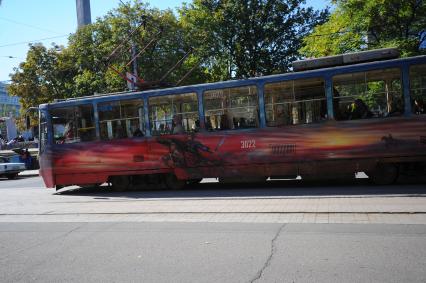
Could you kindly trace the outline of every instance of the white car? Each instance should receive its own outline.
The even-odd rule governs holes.
[[[8,178],[9,179],[13,179],[21,172],[25,170],[26,170],[25,164],[23,163],[12,163],[8,162],[8,159],[3,157],[4,158],[0,158],[0,168],[0,176],[3,176]]]

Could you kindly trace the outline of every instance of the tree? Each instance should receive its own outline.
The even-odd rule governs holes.
[[[67,47],[54,46],[47,48],[40,44],[31,45],[25,61],[16,69],[11,77],[12,82],[9,88],[10,94],[21,97],[23,113],[29,107],[59,99],[92,95],[96,93],[104,93],[122,91],[126,89],[126,82],[114,72],[110,66],[122,72],[130,71],[130,67],[124,65],[131,60],[129,49],[131,43],[128,39],[130,31],[137,29],[132,38],[133,42],[140,48],[144,47],[161,29],[162,35],[157,37],[156,43],[151,45],[144,54],[136,59],[138,64],[138,74],[146,80],[159,80],[171,66],[175,65],[190,47],[184,39],[184,32],[177,19],[170,10],[162,11],[155,9],[151,9],[141,1],[135,1],[133,5],[123,4],[92,24],[81,28],[74,34],[70,35]],[[171,82],[176,82],[189,70],[193,68],[198,69],[194,59],[187,61],[179,68],[170,74],[166,79]],[[199,70],[186,78],[186,83],[197,83],[206,81],[204,69]],[[108,56],[120,43],[124,44],[123,50],[113,60],[107,61]]]
[[[328,10],[320,11],[315,11],[311,8],[303,8],[303,0],[254,0],[250,1],[242,0],[195,0],[192,4],[186,5],[180,10],[181,20],[190,33],[195,42],[204,43],[199,45],[203,55],[209,57],[207,64],[212,71],[212,76],[215,80],[220,79],[241,78],[289,71],[290,63],[299,57],[298,50],[300,48],[301,38],[309,32],[316,25],[323,22],[328,14]]]
[[[111,11],[106,16],[97,19],[95,23],[83,27],[69,37],[67,47],[32,45],[26,59],[14,72],[10,89],[10,93],[21,97],[23,111],[32,106],[58,99],[121,91],[126,89],[126,81],[116,74],[115,70],[124,73],[131,70],[131,66],[126,63],[133,59],[129,51],[133,43],[143,53],[136,59],[138,75],[148,81],[162,80],[171,83],[191,84],[269,74],[287,71],[292,60],[299,57],[298,51],[302,37],[308,33],[316,23],[322,23],[328,13],[327,9],[321,12],[302,7],[303,0],[194,0],[193,4],[185,5],[179,10],[179,17],[175,16],[171,10],[160,10],[151,8],[141,0],[136,0],[131,3],[121,3],[119,7]],[[169,69],[185,56],[188,57],[172,72],[168,73]],[[114,56],[110,56],[117,46],[123,46]]]
[[[187,41],[190,37],[186,36],[184,29],[171,10],[165,10],[151,9],[147,4],[137,0],[131,4],[122,4],[116,9],[109,12],[105,17],[98,19],[94,24],[83,27],[70,37],[67,51],[70,55],[72,64],[77,71],[75,78],[77,88],[72,96],[90,95],[96,92],[110,92],[121,91],[126,88],[126,81],[121,78],[109,66],[123,73],[131,70],[131,66],[125,66],[133,58],[129,51],[133,43],[137,47],[137,51],[142,51],[143,47],[147,47],[136,60],[138,67],[137,74],[146,81],[156,81],[162,78],[172,66],[173,66],[192,48],[191,41]],[[186,78],[185,83],[198,83],[206,81],[206,75],[202,67],[198,66],[192,55],[163,80],[173,84],[180,80],[190,69],[196,69]],[[116,47],[122,46],[110,60],[106,60]],[[153,44],[147,44],[153,40]]]
[[[327,22],[316,27],[312,33],[303,39],[303,46],[300,51],[305,57],[316,57],[332,55],[344,53],[350,51],[357,51],[367,49],[373,49],[387,47],[395,47],[399,48],[403,56],[409,56],[424,53],[419,47],[425,39],[423,35],[425,31],[426,21],[426,5],[424,0],[334,0],[336,7]]]
[[[55,48],[48,49],[39,43],[34,45],[31,45],[27,55],[26,61],[20,64],[19,69],[15,68],[15,74],[12,75],[12,84],[7,88],[11,95],[18,95],[21,97],[21,101],[23,108],[49,102],[56,98],[64,98],[66,79],[66,74],[61,74],[57,67],[58,63],[58,54]]]
[[[21,111],[24,112],[30,107],[37,106],[40,104],[50,102],[57,98],[63,98],[66,92],[67,78],[66,74],[61,74],[57,67],[58,61],[58,53],[55,47],[48,49],[39,43],[34,45],[31,45],[27,54],[26,61],[20,64],[18,68],[14,68],[15,72],[12,76],[12,84],[8,86],[8,93],[20,97]]]

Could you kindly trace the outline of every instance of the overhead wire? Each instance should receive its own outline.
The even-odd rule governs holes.
[[[48,29],[29,24],[24,23],[10,19],[4,17],[0,17],[0,20],[7,21],[16,24],[24,26],[43,31],[46,31],[51,33],[60,34],[56,31],[55,31]],[[59,35],[50,37],[49,37],[27,41],[13,43],[2,45],[0,45],[0,47],[6,47],[24,44],[28,44],[30,43],[42,41],[52,39],[64,37],[70,35],[68,34]]]
[[[42,28],[37,26],[24,23],[20,22],[10,19],[2,17],[0,17],[0,20],[2,20],[6,21],[20,25],[29,27],[31,28],[40,30],[45,31],[52,33],[59,34],[59,32],[50,30],[48,29]]]
[[[0,56],[0,57],[4,58],[15,59],[24,59],[22,58],[10,55],[5,55],[7,56],[2,55],[4,56]]]
[[[2,45],[0,45],[0,48],[5,47],[14,46],[23,44],[27,44],[47,40],[69,36],[69,34],[64,34],[66,35],[62,35],[51,37],[43,38],[29,41],[13,43]]]

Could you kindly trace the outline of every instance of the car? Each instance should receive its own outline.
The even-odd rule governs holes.
[[[25,163],[17,162],[9,162],[9,159],[5,157],[0,157],[0,176],[3,176],[8,178],[9,179],[14,179],[21,172],[25,170],[26,170]]]

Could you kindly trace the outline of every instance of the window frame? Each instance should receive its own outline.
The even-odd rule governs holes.
[[[257,83],[248,84],[232,86],[228,86],[215,88],[204,89],[201,94],[202,96],[204,120],[205,130],[211,132],[221,131],[219,132],[227,131],[244,130],[257,129],[261,128],[260,102],[259,101],[261,91]],[[209,94],[209,92],[222,91],[236,89],[244,89],[242,88],[255,89],[254,99],[255,105],[250,105],[250,100],[248,106],[230,107],[225,107],[212,109],[206,109],[206,94]],[[213,116],[211,115],[206,115],[210,111],[224,111],[230,109],[246,109],[249,108],[254,108],[254,114],[255,126],[243,126],[235,128],[235,125],[233,124],[234,128],[229,127],[230,122],[229,118],[222,123],[221,117],[219,122],[217,121],[219,129],[208,128],[207,125],[209,124],[205,118]],[[231,105],[232,101],[234,100],[230,97],[234,95],[231,93],[224,94],[226,100],[229,100],[228,105]],[[229,125],[225,129],[221,129],[222,124],[226,124],[225,123]],[[240,117],[240,119],[245,119],[244,117]],[[225,114],[221,114],[220,116],[227,115]],[[240,124],[240,121],[236,122]],[[219,115],[214,115],[215,116]]]
[[[417,68],[422,68],[426,69],[426,63],[420,63],[416,64],[412,64],[407,67],[407,73],[409,78],[408,81],[408,91],[410,99],[410,108],[409,114],[417,116],[418,115],[426,115],[426,109],[425,105],[424,105],[426,101],[426,80],[425,78],[425,82],[424,86],[419,89],[412,89],[413,79],[413,77],[417,77],[412,75],[412,69]],[[413,90],[419,90],[425,94],[421,95],[422,99],[422,105],[419,107],[422,107],[422,111],[421,108],[420,110],[418,105],[416,105],[416,99],[413,95]],[[426,79],[426,74],[424,76]],[[418,70],[417,73],[419,73]]]
[[[170,93],[162,95],[156,95],[147,97],[148,119],[149,130],[151,136],[158,136],[170,134],[186,134],[200,130],[200,123],[197,127],[196,120],[200,121],[200,114],[198,96],[196,91],[187,91],[189,92],[174,93]],[[164,119],[154,119],[154,115],[152,111],[153,107],[159,107],[162,105],[167,105],[167,107],[171,106],[170,116],[166,111],[165,114]],[[173,102],[180,100],[173,97],[190,97],[189,102],[184,98],[179,103],[181,106],[185,104],[189,105],[193,104],[195,110],[185,112],[176,108],[178,104]],[[172,125],[176,122],[180,123],[182,132],[181,131],[173,133],[176,126]],[[152,100],[160,100],[164,98],[167,103],[156,103]],[[157,122],[165,122],[158,124],[158,128],[164,125],[162,130],[157,128]],[[194,120],[191,126],[189,120]],[[168,102],[170,98],[172,102]],[[181,117],[175,119],[174,117]]]
[[[97,115],[97,119],[96,123],[99,128],[99,140],[106,141],[120,139],[134,138],[146,136],[145,108],[145,100],[142,98],[130,98],[114,100],[100,101],[96,102]],[[104,106],[109,104],[118,104],[119,111],[120,117],[107,118],[102,120],[101,115],[102,112],[108,112],[101,110],[103,105]],[[111,122],[111,133],[113,130],[113,126],[112,122],[120,121],[121,127],[123,127],[122,123],[124,120],[126,137],[115,137],[113,132],[112,134],[112,138],[109,138],[108,122]],[[129,135],[129,129],[127,123],[128,120],[131,121],[137,121],[139,125],[138,129],[142,132],[142,136],[133,136],[136,129]],[[138,116],[127,117],[125,108],[123,110],[123,106],[131,104],[128,102],[138,102],[131,106],[139,106],[135,108],[138,112]],[[103,138],[102,133],[102,124],[107,124],[107,138]],[[111,113],[115,113],[115,111]],[[111,106],[114,107],[115,105]]]
[[[315,76],[303,77],[285,80],[265,82],[263,86],[264,105],[265,123],[266,127],[272,127],[270,128],[312,124],[317,124],[322,122],[328,120],[327,93],[327,78],[321,75]],[[318,120],[312,120],[312,122],[306,122],[307,119],[301,119],[305,121],[305,122],[299,123],[282,123],[278,125],[271,125],[272,121],[268,121],[268,107],[272,106],[272,112],[274,106],[277,105],[283,106],[284,110],[288,106],[291,108],[294,104],[298,109],[307,102],[323,102],[324,110],[325,110],[323,118]],[[297,94],[294,82],[310,81],[308,80],[320,80],[322,85],[323,97],[319,98],[302,99]],[[291,100],[284,97],[283,100],[278,103],[270,103],[267,100],[267,87],[270,86],[283,84],[287,84],[291,84],[291,92],[289,95]],[[319,111],[321,117],[321,111],[322,105],[320,104]],[[293,116],[289,114],[288,118],[292,118],[294,122]],[[306,112],[306,106],[305,109],[301,112]],[[307,117],[306,113],[303,116]],[[300,93],[300,86],[299,88],[298,88]]]
[[[95,108],[92,102],[86,102],[88,103],[75,104],[71,105],[67,105],[60,107],[53,107],[49,109],[49,115],[51,123],[49,126],[52,131],[52,140],[53,144],[58,144],[62,145],[64,144],[83,143],[97,141],[98,139],[96,127],[96,121],[97,123]],[[76,108],[87,107],[87,106],[91,107],[91,115],[92,127],[79,127],[77,122],[77,126],[73,134],[78,133],[78,139],[73,138],[77,140],[70,142],[65,142],[66,139],[64,135],[59,139],[64,141],[62,143],[55,139],[55,128],[54,118],[52,114],[55,111],[66,109],[72,109],[73,113],[73,119],[72,123],[75,123],[76,119],[75,114]],[[90,140],[81,140],[81,135],[79,132],[80,129],[91,129],[92,132]],[[70,123],[68,120],[66,124]]]
[[[357,70],[358,69],[342,72],[335,72],[330,76],[332,103],[332,107],[334,119],[338,121],[344,121],[364,119],[381,119],[391,117],[399,117],[404,116],[406,106],[405,101],[403,73],[403,67],[399,65],[392,65],[390,66],[385,66],[381,68],[376,68],[378,67],[364,69],[364,68]],[[335,103],[336,97],[353,103],[355,100],[364,95],[368,95],[370,89],[369,83],[376,83],[378,82],[384,82],[383,91],[372,93],[376,96],[380,98],[379,94],[399,94],[399,97],[395,95],[392,97],[392,101],[396,98],[400,100],[401,104],[398,111],[392,111],[380,116],[375,116],[376,109],[372,112],[371,117],[348,119],[341,119],[336,116],[337,111],[336,110]],[[360,84],[356,79],[354,84],[340,84],[346,86],[362,86],[363,90],[356,95],[340,96],[335,96],[336,85],[335,78],[340,76],[357,75],[359,74],[364,76],[364,81]],[[380,72],[378,71],[395,71],[399,76],[399,90],[386,90],[386,80],[368,80],[368,73]],[[396,80],[392,79],[390,85],[392,85]],[[386,98],[386,105],[388,105],[388,101]],[[348,98],[352,98],[352,100],[346,99]],[[393,114],[397,113],[397,115]]]

